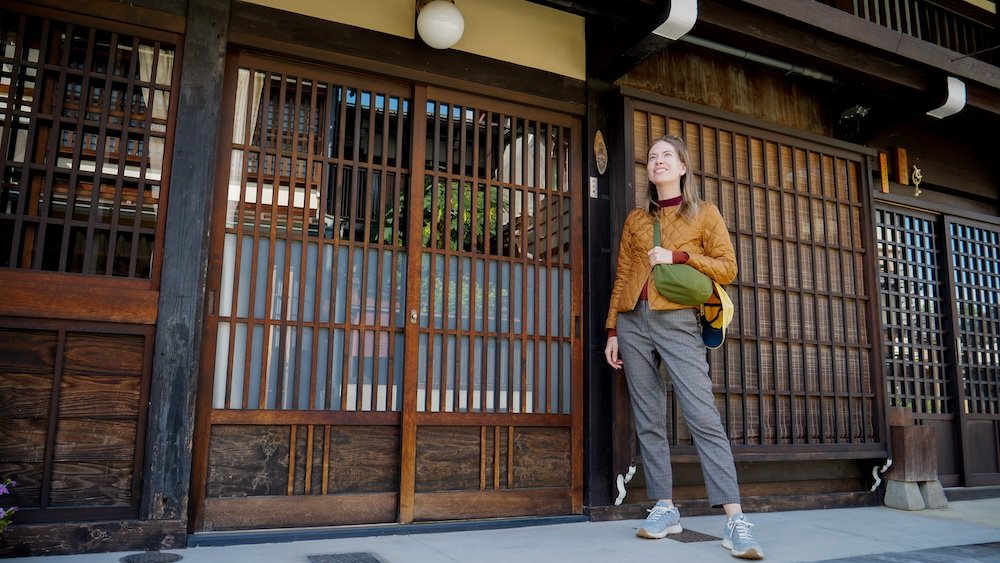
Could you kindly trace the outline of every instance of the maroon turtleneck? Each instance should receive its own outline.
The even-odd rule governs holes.
[[[658,200],[658,204],[661,209],[679,206],[683,200],[683,194],[672,198],[662,200]],[[684,264],[688,262],[689,256],[687,252],[678,250],[673,250],[673,264]],[[639,296],[639,301],[644,301],[648,300],[648,279],[647,282],[643,287]],[[612,337],[617,335],[616,329],[608,329],[608,337]]]

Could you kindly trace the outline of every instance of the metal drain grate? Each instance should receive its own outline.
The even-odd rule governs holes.
[[[684,543],[690,543],[712,541],[720,541],[721,538],[691,530],[685,530],[677,534],[671,534],[665,537],[670,539]]]
[[[352,553],[330,554],[311,555],[307,557],[311,563],[384,563],[383,560],[370,553],[362,552],[354,552]]]
[[[153,552],[146,552],[124,556],[118,560],[122,563],[173,563],[182,559],[181,555],[170,553]]]

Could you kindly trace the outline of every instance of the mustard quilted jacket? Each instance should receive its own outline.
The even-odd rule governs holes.
[[[695,219],[689,221],[677,213],[678,206],[661,209],[659,213],[661,228],[661,246],[666,249],[686,251],[689,256],[688,264],[722,285],[727,285],[735,279],[737,270],[734,248],[722,215],[714,204],[702,201]],[[625,222],[621,238],[616,274],[605,328],[616,328],[618,313],[634,310],[644,284],[650,281],[648,293],[649,305],[652,310],[669,310],[694,307],[677,304],[658,294],[652,281],[652,270],[647,253],[653,246],[653,219],[645,209],[635,209],[630,213]]]

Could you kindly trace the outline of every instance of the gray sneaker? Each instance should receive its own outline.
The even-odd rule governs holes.
[[[636,531],[637,536],[650,539],[660,539],[669,534],[676,534],[682,532],[683,529],[679,522],[680,516],[678,509],[674,506],[657,505],[648,510],[649,514],[642,525]]]
[[[760,544],[755,540],[751,531],[752,525],[743,514],[739,514],[727,521],[722,542],[722,546],[731,551],[732,556],[739,558],[750,559],[763,559],[764,555]]]

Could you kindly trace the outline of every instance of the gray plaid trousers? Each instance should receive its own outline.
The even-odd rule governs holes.
[[[741,501],[730,443],[714,401],[706,354],[696,316],[691,309],[668,311],[651,311],[646,301],[639,301],[634,311],[619,314],[617,324],[619,351],[626,377],[641,450],[648,497],[652,499],[671,499],[673,494],[669,444],[666,430],[667,402],[666,381],[658,367],[657,356],[661,359],[672,382],[674,392],[700,457],[702,470],[710,502],[713,507]]]

